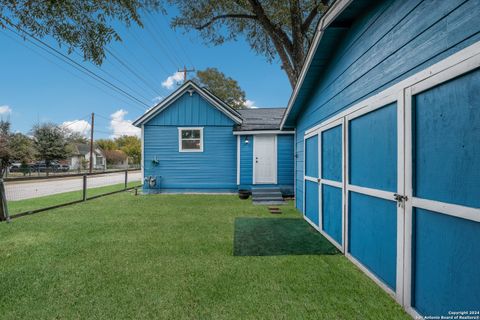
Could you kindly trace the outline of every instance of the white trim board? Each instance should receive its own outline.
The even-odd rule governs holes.
[[[241,153],[241,146],[240,148],[241,141],[240,136],[237,136],[237,185],[240,185],[240,165],[241,157],[240,159]]]
[[[275,135],[282,134],[295,134],[295,130],[284,131],[280,130],[253,130],[251,131],[233,131],[233,135],[261,135],[265,134],[268,135],[277,134]]]

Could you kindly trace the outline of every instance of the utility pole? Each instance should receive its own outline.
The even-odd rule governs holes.
[[[195,68],[189,69],[186,68],[186,66],[184,66],[183,70],[179,69],[178,72],[182,72],[184,75],[184,84],[187,80],[187,73],[191,72],[195,72],[196,71]]]
[[[89,173],[91,174],[93,171],[93,154],[94,132],[94,114],[92,111],[91,118],[91,123],[90,142],[90,149],[89,168]]]

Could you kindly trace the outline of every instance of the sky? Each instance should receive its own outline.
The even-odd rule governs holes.
[[[83,74],[69,65],[9,31],[0,29],[0,118],[10,120],[13,131],[29,134],[33,124],[52,122],[89,136],[91,112],[95,113],[95,138],[112,138],[124,135],[139,135],[139,130],[130,123],[144,113],[149,106],[153,106],[174,91],[184,77],[176,72],[184,66],[198,70],[213,66],[238,81],[241,87],[245,91],[249,106],[262,108],[286,106],[291,93],[291,88],[286,75],[281,69],[279,61],[268,63],[265,58],[252,51],[244,38],[234,42],[227,42],[219,46],[206,45],[201,37],[194,31],[186,33],[182,30],[173,30],[168,24],[175,11],[170,8],[168,17],[153,12],[143,18],[145,29],[133,25],[128,29],[122,25],[116,28],[123,41],[110,43],[106,59],[100,68],[83,60],[80,52],[71,53],[69,57],[137,98],[142,104],[131,100]],[[66,54],[66,49],[50,39],[44,39],[48,43]]]

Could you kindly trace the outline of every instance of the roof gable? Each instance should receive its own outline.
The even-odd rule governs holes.
[[[197,94],[211,106],[217,110],[237,124],[242,124],[242,119],[239,113],[208,91],[201,88],[198,85],[191,81],[187,81],[174,92],[139,118],[132,124],[139,127],[148,122],[166,110],[181,98],[187,96],[191,96],[195,93]]]

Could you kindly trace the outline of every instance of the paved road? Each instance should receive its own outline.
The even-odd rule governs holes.
[[[10,181],[5,183],[7,200],[20,200],[45,196],[73,191],[83,190],[83,179],[80,175],[79,177],[53,178],[44,180],[40,179],[35,181],[22,181],[14,182]],[[87,183],[88,188],[92,188],[124,183],[125,176],[123,172],[115,173],[88,176]],[[129,172],[128,181],[141,181],[141,171],[136,171],[134,172]]]

